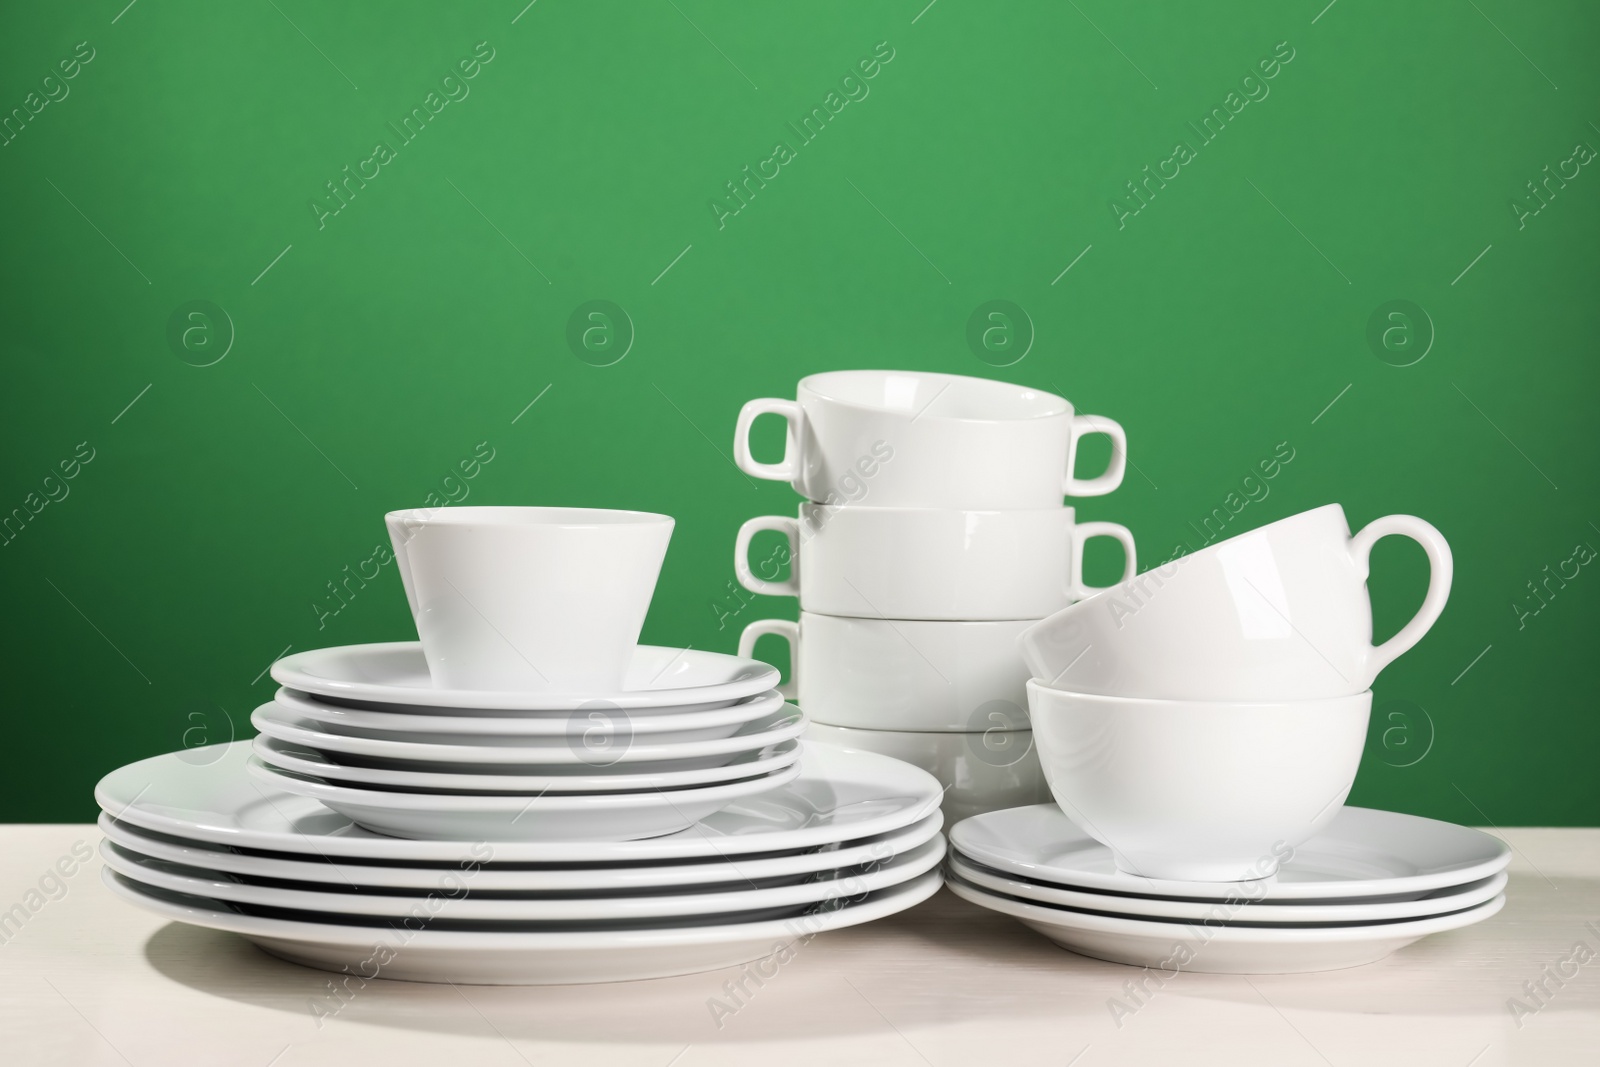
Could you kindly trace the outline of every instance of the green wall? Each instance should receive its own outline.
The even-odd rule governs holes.
[[[0,818],[89,820],[95,779],[121,762],[238,732],[273,687],[262,671],[281,650],[413,636],[392,565],[343,604],[327,588],[374,556],[385,511],[452,493],[471,502],[584,504],[668,511],[679,522],[644,638],[731,652],[742,624],[793,604],[730,599],[732,537],[742,519],[796,506],[788,487],[744,478],[728,459],[735,414],[747,398],[790,395],[802,374],[843,367],[913,368],[982,375],[1053,389],[1127,426],[1134,465],[1122,489],[1079,510],[1130,525],[1151,562],[1202,541],[1190,524],[1229,507],[1234,531],[1337,500],[1357,525],[1396,510],[1429,518],[1452,540],[1458,569],[1451,605],[1432,633],[1379,679],[1373,738],[1352,800],[1482,825],[1600,822],[1594,668],[1599,599],[1595,241],[1600,234],[1600,70],[1593,61],[1600,13],[1581,3],[1240,3],[1193,5],[927,2],[768,4],[674,1],[339,4],[98,1],[9,7],[0,36],[0,108],[14,119],[1,152],[0,509],[23,508],[0,551],[8,719]],[[1382,544],[1373,579],[1380,632],[1392,632],[1419,601],[1426,572],[1415,545]],[[992,299],[1022,308],[1009,348],[970,347],[968,319]],[[613,335],[569,344],[569,318],[594,299],[622,308]],[[743,205],[724,190],[749,165],[778,172]],[[807,144],[787,125],[832,102],[840,112]],[[1285,442],[1295,457],[1268,483],[1244,479]],[[1145,201],[1125,188],[1148,168],[1169,175]],[[325,188],[348,168],[369,177],[338,201]],[[392,128],[417,107],[428,121],[409,143]]]

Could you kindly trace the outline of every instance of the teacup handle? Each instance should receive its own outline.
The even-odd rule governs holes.
[[[753,622],[744,629],[740,636],[737,655],[742,658],[751,658],[757,639],[762,636],[773,635],[783,638],[789,644],[791,668],[789,680],[776,688],[784,700],[794,701],[798,688],[799,643],[800,639],[798,623],[790,620],[778,619],[766,619]]]
[[[1385,643],[1372,649],[1366,681],[1370,683],[1384,667],[1416,644],[1440,616],[1450,592],[1453,576],[1453,555],[1447,542],[1436,528],[1422,519],[1407,515],[1391,515],[1374,520],[1353,537],[1348,548],[1364,583],[1370,572],[1370,552],[1377,541],[1386,536],[1397,535],[1408,537],[1418,542],[1426,553],[1430,566],[1430,580],[1422,605],[1412,619]]]
[[[760,594],[800,596],[799,577],[800,560],[798,546],[798,519],[784,516],[760,516],[747,521],[739,529],[736,540],[734,563],[738,580],[748,590]],[[765,580],[754,574],[749,565],[748,553],[754,534],[768,529],[782,533],[788,542],[790,574],[785,581]]]
[[[1072,554],[1069,596],[1074,601],[1085,599],[1109,587],[1093,587],[1085,585],[1082,574],[1085,542],[1097,536],[1108,536],[1119,542],[1123,548],[1125,556],[1124,574],[1119,581],[1126,582],[1136,575],[1136,553],[1132,533],[1122,524],[1107,522],[1087,522],[1074,525],[1072,536]]]
[[[1104,495],[1116,489],[1123,480],[1126,464],[1126,435],[1124,429],[1114,420],[1101,416],[1075,415],[1071,424],[1067,460],[1067,471],[1063,491],[1065,496],[1088,497]],[[1082,437],[1093,433],[1100,433],[1112,438],[1112,454],[1106,471],[1093,479],[1078,479],[1074,473],[1079,441]]]
[[[793,482],[798,472],[798,430],[801,411],[797,402],[783,399],[763,398],[750,401],[743,405],[737,420],[734,445],[734,460],[739,469],[751,476],[776,481]],[[755,460],[750,450],[749,435],[755,421],[761,414],[779,414],[786,420],[786,433],[783,459],[777,463],[765,463]]]

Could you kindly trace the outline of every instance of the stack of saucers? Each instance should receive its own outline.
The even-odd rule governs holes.
[[[640,686],[601,697],[571,697],[533,692],[438,689],[430,686],[422,648],[414,643],[349,646],[295,654],[273,665],[273,676],[285,686],[251,717],[259,731],[249,772],[285,791],[312,797],[370,830],[401,837],[470,840],[627,840],[677,832],[738,798],[757,795],[790,782],[800,773],[802,715],[769,688],[776,673],[750,661],[712,653],[640,646],[630,673]],[[683,668],[662,685],[662,668],[675,659]]]
[[[944,848],[937,781],[898,760],[808,743],[799,776],[754,798],[736,799],[688,829],[644,841],[407,840],[370,833],[311,797],[248,775],[251,743],[243,741],[157,756],[118,769],[97,786],[106,882],[117,895],[169,919],[240,934],[278,957],[367,979],[498,984],[539,984],[630,980],[681,974],[752,962],[818,932],[867,922],[909,908],[937,891]]]
[[[1425,936],[1465,927],[1494,915],[1503,905],[1510,851],[1504,843],[1480,831],[1409,815],[1352,807],[1342,808],[1324,830],[1297,846],[1271,878],[1230,883],[1139,878],[1117,869],[1111,850],[1074,825],[1055,805],[1039,805],[984,814],[957,824],[951,832],[951,891],[976,904],[1012,916],[1071,951],[1114,962],[1154,968],[1167,978],[1179,972],[1278,973],[1329,970],[1371,963]]]
[[[1027,672],[1017,652],[1016,637],[1036,621],[1093,592],[1082,580],[1084,542],[1101,536],[1121,543],[1128,577],[1136,570],[1132,535],[1118,523],[1079,522],[1063,496],[1099,496],[1119,486],[1125,467],[1125,435],[1111,419],[1079,414],[1065,398],[1019,385],[964,376],[904,371],[850,370],[811,375],[798,382],[795,400],[760,398],[744,405],[735,434],[734,459],[748,475],[789,482],[806,499],[795,516],[761,516],[744,523],[735,541],[735,570],[743,587],[755,593],[798,597],[799,620],[759,620],[743,630],[738,654],[748,656],[764,634],[786,639],[793,668],[788,686],[811,721],[805,736],[904,759],[934,773],[948,789],[944,809],[951,821],[995,808],[1034,803],[1048,797],[1025,710]],[[777,464],[754,460],[749,442],[752,425],[761,414],[781,415],[787,423],[786,453]],[[1079,479],[1071,469],[1080,441],[1093,433],[1111,437],[1113,458],[1104,474]],[[764,530],[780,532],[787,544],[752,557],[753,538]]]

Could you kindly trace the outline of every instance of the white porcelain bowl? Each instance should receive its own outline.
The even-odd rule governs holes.
[[[872,752],[904,761],[932,774],[945,789],[941,805],[947,825],[984,812],[1048,802],[1049,793],[1030,731],[997,728],[977,733],[924,732],[854,729],[811,722],[805,737],[853,750]]]
[[[1273,875],[1280,861],[1334,818],[1353,783],[1366,738],[1372,693],[1308,701],[1240,702],[1146,700],[1074,693],[1028,682],[1030,719],[1043,771],[1057,804],[1080,828],[1110,848],[1119,870],[1151,878],[1208,881],[1250,880]]]

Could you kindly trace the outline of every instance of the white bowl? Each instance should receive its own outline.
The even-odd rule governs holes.
[[[1110,848],[1118,869],[1144,877],[1198,881],[1252,880],[1273,875],[1280,861],[1334,818],[1353,783],[1366,738],[1372,693],[1315,700],[1267,702],[1177,701],[1112,697],[1067,692],[1030,681],[1027,687],[1035,744],[1052,794],[1065,813],[1087,833]]]

